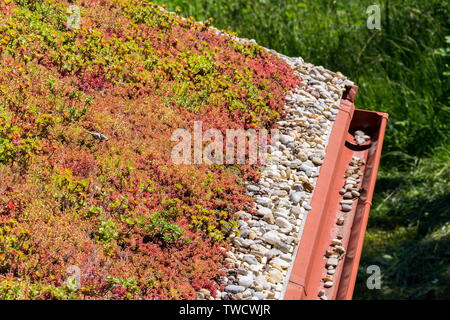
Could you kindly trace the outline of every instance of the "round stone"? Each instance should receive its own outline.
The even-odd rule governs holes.
[[[288,135],[281,135],[280,138],[280,142],[286,145],[294,141],[294,138]]]
[[[225,287],[225,291],[229,293],[236,294],[244,291],[245,289],[245,287],[236,285],[229,285]]]
[[[243,260],[249,264],[249,265],[258,264],[258,260],[252,255],[244,255]]]
[[[259,300],[264,300],[265,298],[265,297],[264,293],[260,292],[256,292],[252,295]]]
[[[297,206],[295,206],[291,208],[291,213],[295,215],[297,217],[298,217],[304,213],[301,207]]]
[[[247,276],[244,276],[239,278],[239,286],[241,286],[247,288],[251,286],[252,286],[253,282],[253,280],[252,278]]]
[[[282,217],[278,217],[275,219],[275,223],[281,228],[287,228],[291,227],[291,226],[290,222],[286,219]]]
[[[286,261],[279,258],[275,258],[271,260],[270,263],[274,268],[281,270],[289,268],[290,265],[291,264]]]
[[[265,214],[263,218],[264,220],[265,221],[270,224],[274,224],[275,222],[274,216],[273,216],[272,212],[268,212],[270,213]]]
[[[280,283],[283,281],[283,276],[282,272],[276,269],[271,269],[268,274],[269,278],[268,281],[275,284]]]
[[[306,195],[302,192],[294,192],[290,194],[290,199],[294,205],[298,204],[300,201],[304,200],[305,196]]]
[[[327,267],[330,266],[335,267],[337,266],[339,261],[338,260],[337,258],[333,257],[327,259],[327,264],[326,262]]]
[[[255,285],[262,287],[263,289],[268,287],[268,285],[267,278],[265,276],[261,275],[259,276],[257,276],[254,281]]]
[[[258,213],[262,216],[266,216],[265,215],[270,213],[271,215],[272,211],[272,210],[266,207],[261,207],[258,209]]]
[[[352,206],[347,204],[342,204],[341,209],[343,212],[348,212],[352,210]]]
[[[263,240],[268,243],[272,245],[275,245],[279,243],[281,239],[280,238],[279,234],[275,231],[269,231],[263,235]]]

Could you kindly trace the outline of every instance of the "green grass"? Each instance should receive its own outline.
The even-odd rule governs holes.
[[[449,61],[449,22],[450,10],[448,1],[428,0],[380,1],[382,30],[369,30],[366,26],[366,7],[377,3],[371,0],[330,1],[322,0],[286,0],[280,1],[258,0],[155,0],[172,10],[179,7],[183,15],[193,15],[197,20],[215,19],[214,25],[223,29],[235,31],[241,36],[256,39],[260,44],[291,56],[302,56],[305,60],[346,74],[361,87],[356,106],[390,113],[390,117],[380,172],[355,295],[356,299],[437,299],[450,298],[450,154]],[[365,285],[365,268],[372,264],[380,264],[384,282],[381,290],[368,290]]]

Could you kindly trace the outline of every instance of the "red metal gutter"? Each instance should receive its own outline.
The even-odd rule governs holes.
[[[291,272],[284,299],[291,300],[317,300],[320,291],[330,299],[351,299],[353,294],[373,194],[378,170],[384,136],[388,115],[384,113],[373,112],[364,110],[355,110],[354,100],[359,87],[348,87],[342,98],[339,112],[330,135],[324,163],[321,168],[319,176],[311,203],[313,209],[308,214],[305,225]],[[342,196],[338,193],[345,183],[344,174],[353,156],[364,159],[366,163],[361,169],[363,173],[361,186],[364,190],[360,198],[355,201],[350,212],[344,213],[340,211],[340,201]],[[339,235],[347,252],[340,262],[333,277],[334,285],[330,288],[323,288],[323,279],[326,275],[326,260],[325,253],[330,247],[330,241]],[[357,130],[362,130],[372,138],[369,145],[359,146],[353,143],[353,133]],[[345,215],[345,223],[339,227],[336,223],[337,217]]]

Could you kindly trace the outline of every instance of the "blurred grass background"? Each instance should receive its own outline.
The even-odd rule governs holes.
[[[354,299],[450,299],[450,110],[449,106],[450,6],[448,1],[432,0],[379,0],[348,0],[344,1],[318,0],[152,0],[165,5],[172,11],[179,7],[182,15],[202,20],[212,17],[216,27],[237,32],[242,37],[257,39],[259,44],[291,56],[301,56],[307,61],[343,73],[360,86],[356,106],[390,113],[390,118],[376,192],[365,243]],[[373,264],[380,265],[382,273],[382,290],[369,290],[366,286],[366,268]],[[369,30],[366,25],[368,5],[378,4],[381,9],[381,30]]]

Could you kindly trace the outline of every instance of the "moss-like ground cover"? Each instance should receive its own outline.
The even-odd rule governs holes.
[[[287,92],[301,82],[286,64],[256,45],[239,43],[214,33],[203,24],[169,14],[147,1],[135,0],[89,0],[77,2],[81,10],[81,29],[67,28],[69,2],[56,0],[0,0],[0,299],[130,299],[195,298],[197,289],[206,288],[214,292],[227,245],[227,236],[237,228],[232,213],[249,207],[251,200],[245,195],[242,180],[257,178],[257,170],[249,166],[193,166],[171,164],[170,152],[174,144],[169,138],[176,128],[192,128],[194,120],[202,120],[205,128],[269,128],[282,114],[284,98]],[[110,139],[102,142],[94,139],[88,132],[100,132]],[[67,278],[75,270],[81,277],[81,287]]]

